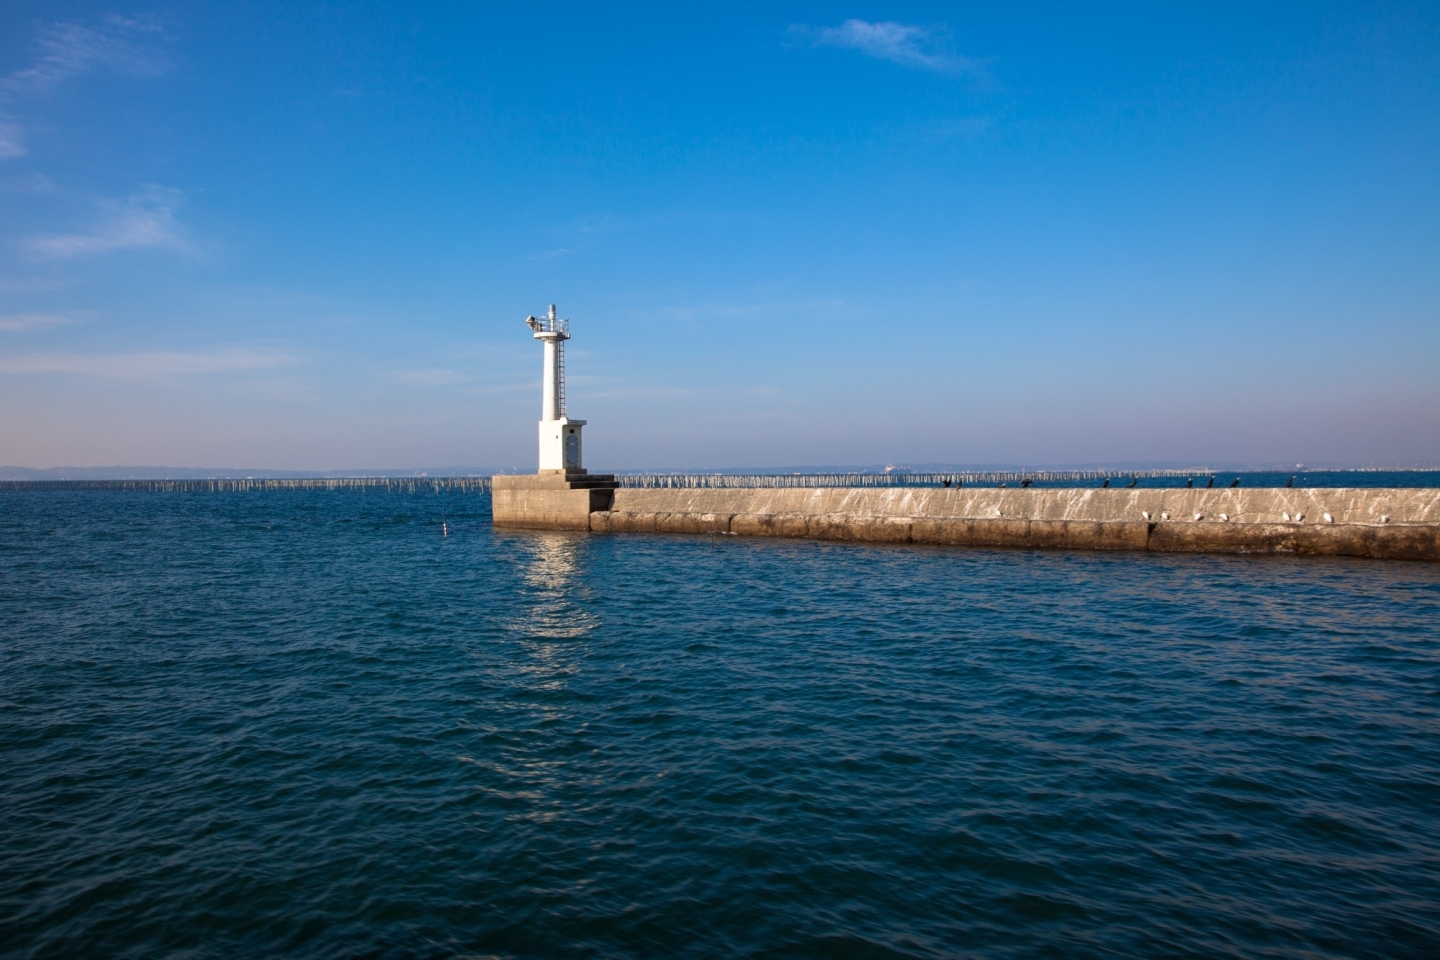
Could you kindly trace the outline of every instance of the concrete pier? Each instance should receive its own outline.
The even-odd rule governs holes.
[[[566,477],[495,477],[494,518],[496,525],[618,533],[629,532],[794,537],[831,540],[943,544],[963,546],[1351,556],[1440,561],[1440,490],[1383,488],[1239,489],[947,489],[925,488],[718,489],[613,489],[613,478],[602,478],[605,489],[568,485]]]
[[[492,478],[492,506],[495,525],[543,529],[590,530],[592,515],[611,510],[617,484],[613,475],[588,474],[584,469],[543,471],[534,475],[497,475]]]

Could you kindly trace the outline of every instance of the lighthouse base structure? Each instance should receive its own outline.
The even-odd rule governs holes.
[[[539,467],[542,474],[566,471],[584,473],[582,468],[583,460],[582,429],[587,422],[583,420],[573,420],[563,417],[556,419],[539,421]]]
[[[498,475],[492,478],[492,500],[494,525],[540,529],[589,530],[591,513],[611,510],[618,485],[613,475],[589,474],[584,469],[562,470],[543,470],[536,475]]]

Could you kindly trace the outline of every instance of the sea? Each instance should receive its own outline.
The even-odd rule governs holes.
[[[1440,565],[1355,559],[1036,552],[735,538],[509,532],[493,529],[487,493],[423,487],[321,490],[0,490],[0,955],[6,958],[1239,957],[1440,957]]]

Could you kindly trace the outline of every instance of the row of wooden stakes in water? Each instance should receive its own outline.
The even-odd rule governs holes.
[[[1021,487],[1097,483],[1102,486],[1133,487],[1143,480],[1177,480],[1185,477],[1189,487],[1202,477],[1206,488],[1216,485],[1216,476],[1195,471],[1151,470],[1147,471],[999,471],[995,472],[752,474],[639,474],[614,476],[619,487],[638,489],[717,489],[931,487],[950,488],[1017,485]],[[243,478],[98,480],[0,480],[0,490],[107,490],[173,492],[244,492],[286,490],[373,490],[414,493],[419,491],[473,493],[490,492],[492,482],[488,476],[464,477]],[[1239,477],[1223,486],[1233,487],[1240,484]]]

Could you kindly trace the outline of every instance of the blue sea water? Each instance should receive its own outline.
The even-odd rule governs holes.
[[[991,551],[740,539],[495,532],[485,495],[305,490],[255,493],[0,492],[0,953],[7,957],[1026,957],[1039,956],[1432,957],[1440,955],[1440,566],[1383,561]]]

